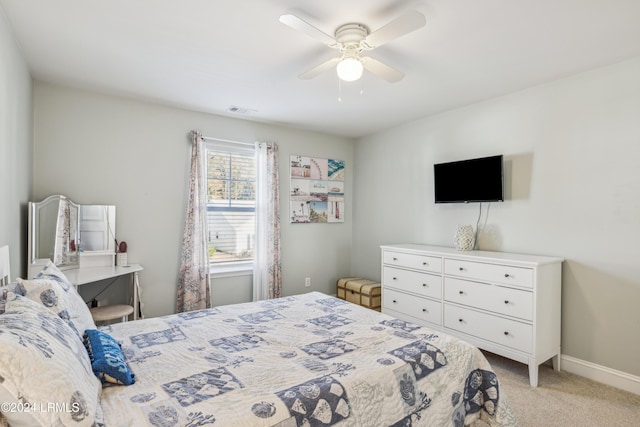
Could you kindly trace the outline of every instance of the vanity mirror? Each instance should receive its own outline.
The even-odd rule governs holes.
[[[30,278],[33,271],[38,271],[48,260],[52,260],[60,269],[79,268],[81,254],[110,253],[115,253],[115,236],[116,210],[114,205],[79,205],[62,195],[52,195],[40,202],[29,202],[29,209],[28,254]]]
[[[83,252],[93,251],[100,251],[115,252],[115,206],[111,205],[80,205],[79,218],[79,229],[80,247]]]

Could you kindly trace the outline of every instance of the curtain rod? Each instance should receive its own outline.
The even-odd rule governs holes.
[[[236,141],[223,139],[203,136],[203,139],[206,140],[222,142],[237,144],[249,146],[255,147],[255,144],[251,143]]]

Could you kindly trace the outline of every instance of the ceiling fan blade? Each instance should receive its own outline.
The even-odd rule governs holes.
[[[323,72],[331,68],[336,66],[341,59],[340,57],[336,57],[328,60],[305,72],[297,76],[302,79],[311,79],[317,76]]]
[[[279,21],[284,24],[294,29],[304,33],[313,38],[329,46],[336,45],[336,41],[335,38],[323,32],[314,26],[305,21],[297,16],[292,14],[285,14],[280,16]]]
[[[422,27],[426,24],[426,20],[423,14],[414,10],[403,15],[390,22],[366,37],[367,44],[372,48],[380,46],[394,39],[401,37]]]
[[[361,60],[363,66],[366,70],[387,81],[393,83],[400,81],[404,78],[404,74],[401,72],[371,57],[362,57]]]

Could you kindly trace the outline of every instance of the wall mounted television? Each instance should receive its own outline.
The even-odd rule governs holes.
[[[504,201],[503,180],[503,155],[492,156],[438,164],[434,164],[434,179],[435,203],[463,203]]]

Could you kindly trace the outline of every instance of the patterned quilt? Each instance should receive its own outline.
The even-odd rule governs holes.
[[[120,342],[130,367],[136,375],[136,383],[130,386],[107,386],[102,390],[101,402],[107,426],[252,426],[410,426],[517,425],[516,420],[497,378],[481,352],[473,346],[457,339],[317,292],[304,295],[222,307],[112,325],[102,328]]]

